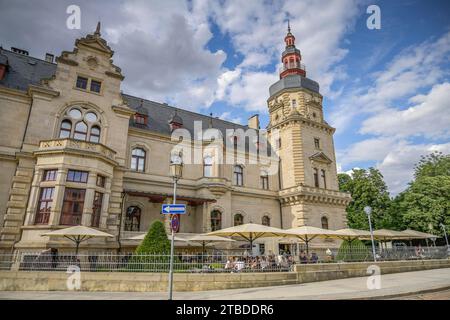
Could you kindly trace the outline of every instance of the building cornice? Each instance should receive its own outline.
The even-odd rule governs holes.
[[[352,199],[350,193],[343,192],[339,191],[312,187],[302,185],[282,190],[278,192],[281,204],[285,206],[298,204],[305,203],[312,203],[325,204],[344,207],[348,205]]]

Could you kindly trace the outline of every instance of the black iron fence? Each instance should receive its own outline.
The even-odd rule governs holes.
[[[254,256],[247,254],[228,254],[224,252],[212,254],[188,254],[176,253],[174,257],[174,272],[183,273],[210,273],[227,272],[231,273],[250,272],[283,272],[292,271],[295,264],[327,263],[335,263],[365,261],[374,261],[371,247],[358,247],[356,248],[334,249],[309,249],[308,253],[301,251],[298,255],[282,254],[277,255],[273,254]],[[0,254],[0,270],[39,271],[65,271],[70,267],[79,268],[80,271],[99,272],[169,272],[170,256],[166,254],[152,255],[125,253],[121,254],[111,253],[91,253],[87,254],[61,253],[46,250],[42,252],[19,252],[15,254]],[[428,248],[412,247],[394,247],[377,251],[377,261],[436,259],[447,259],[449,255],[447,247],[432,247]]]

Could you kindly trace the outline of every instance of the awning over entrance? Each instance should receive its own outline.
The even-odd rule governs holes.
[[[139,191],[135,190],[125,189],[124,193],[131,196],[144,197],[148,198],[150,202],[158,203],[162,203],[168,198],[173,198],[173,193],[148,192]],[[177,200],[189,202],[187,203],[191,206],[196,206],[201,205],[208,202],[216,202],[216,198],[196,197],[184,196],[177,193]]]

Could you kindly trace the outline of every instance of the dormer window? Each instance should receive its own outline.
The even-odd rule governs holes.
[[[148,117],[146,115],[142,114],[136,113],[134,117],[134,120],[135,124],[143,125],[147,125],[148,121]]]

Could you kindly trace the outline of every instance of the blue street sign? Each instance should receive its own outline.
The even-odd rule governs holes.
[[[184,204],[163,204],[162,207],[162,213],[165,214],[185,214],[186,212],[186,205]]]

